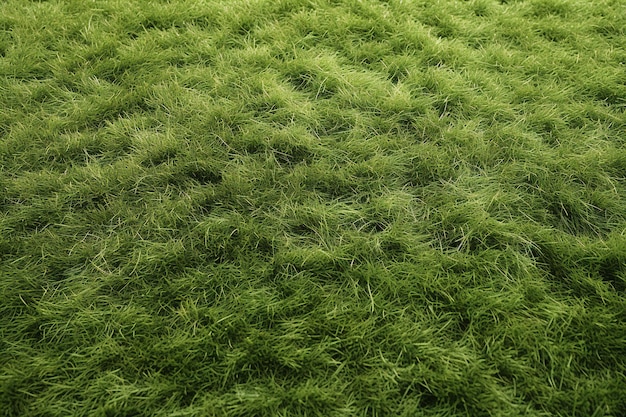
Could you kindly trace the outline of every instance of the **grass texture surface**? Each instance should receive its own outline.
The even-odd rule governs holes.
[[[0,1],[0,416],[260,416],[625,416],[626,402],[626,2],[618,0],[434,0],[202,0],[158,1],[121,0],[5,1]]]

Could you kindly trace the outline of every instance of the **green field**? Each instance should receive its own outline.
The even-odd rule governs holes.
[[[626,2],[622,0],[162,0],[0,0],[0,417],[367,416],[626,416]]]

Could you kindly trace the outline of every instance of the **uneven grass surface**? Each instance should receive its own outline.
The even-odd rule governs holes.
[[[419,1],[259,0],[219,1],[59,0],[51,1],[0,1],[0,416],[625,416],[626,407],[626,2],[618,0]]]

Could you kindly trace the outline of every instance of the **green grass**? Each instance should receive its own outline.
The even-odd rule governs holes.
[[[0,1],[0,416],[626,416],[626,2],[619,0],[387,0],[182,0],[178,1],[102,0]]]

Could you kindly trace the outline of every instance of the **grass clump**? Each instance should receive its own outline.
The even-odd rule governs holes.
[[[626,200],[625,107],[626,13],[618,1],[541,0],[339,1],[322,0],[152,1],[6,1],[0,3],[0,416],[417,416],[618,416],[626,414]]]

